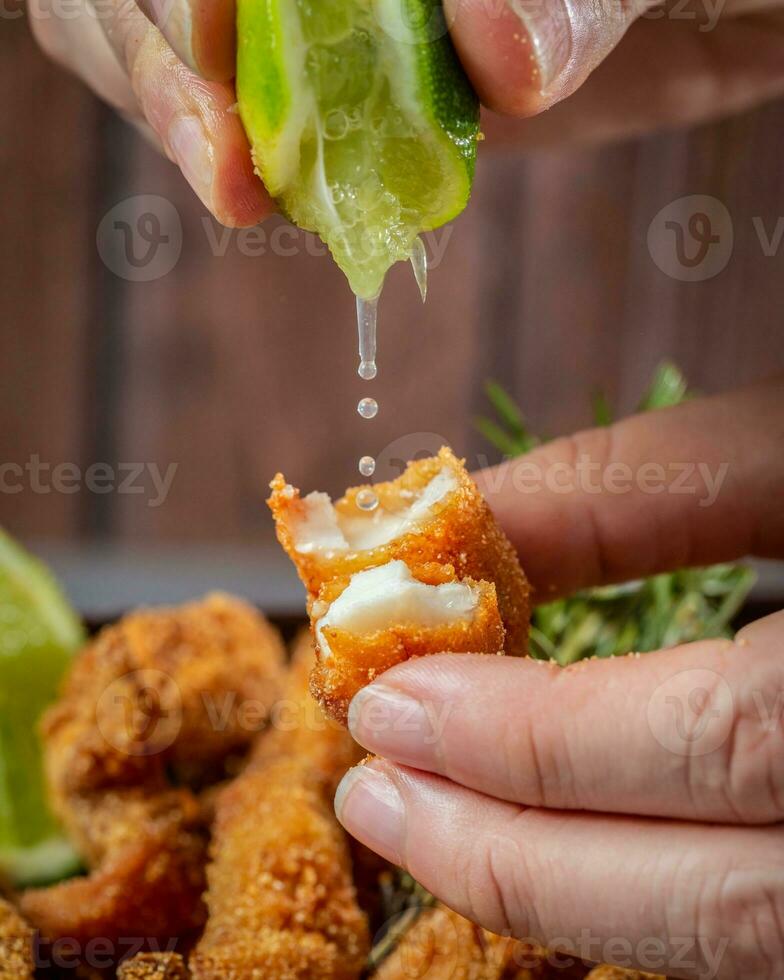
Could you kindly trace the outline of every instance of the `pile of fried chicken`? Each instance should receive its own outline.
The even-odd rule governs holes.
[[[460,462],[445,449],[438,457],[413,464],[399,480],[376,488],[383,506],[372,516],[355,514],[352,492],[333,506],[322,494],[304,498],[277,477],[271,502],[281,540],[308,587],[312,632],[301,632],[288,651],[279,633],[260,613],[242,601],[218,593],[177,608],[141,610],[102,630],[75,659],[58,701],[42,718],[44,763],[53,810],[85,862],[86,873],[58,884],[0,898],[0,980],[30,980],[33,976],[177,980],[413,980],[633,980],[644,975],[562,959],[533,944],[490,934],[435,901],[407,907],[405,931],[396,923],[393,943],[380,894],[393,869],[349,839],[336,820],[332,803],[338,781],[364,755],[344,727],[346,704],[356,690],[394,662],[443,649],[522,653],[528,617],[528,586],[518,562]],[[371,955],[371,935],[382,938],[385,956]],[[449,624],[437,621],[443,608],[452,610]]]
[[[103,630],[76,659],[59,701],[45,716],[43,727],[47,775],[56,812],[84,858],[88,874],[0,902],[0,979],[25,980],[37,975],[58,976],[222,980],[357,980],[366,973],[371,931],[385,926],[373,921],[373,879],[389,870],[349,841],[333,815],[332,796],[342,774],[363,755],[344,728],[327,717],[307,692],[314,646],[305,632],[294,642],[289,661],[277,631],[246,603],[217,594],[182,607],[138,612]],[[542,949],[485,932],[442,905],[426,907],[372,975],[379,980],[489,980],[587,976],[588,967],[562,967]],[[630,980],[637,975],[604,967],[590,971],[590,980]]]

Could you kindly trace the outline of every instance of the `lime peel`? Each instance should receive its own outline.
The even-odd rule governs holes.
[[[240,114],[249,137],[257,170],[286,215],[301,227],[322,236],[357,296],[367,300],[378,295],[389,266],[411,255],[417,235],[452,220],[464,207],[470,194],[479,130],[478,102],[452,47],[439,0],[239,0],[237,87]]]
[[[47,569],[0,529],[0,875],[19,885],[56,879],[79,865],[75,853],[63,838],[47,804],[37,726],[42,711],[55,699],[61,677],[75,652],[84,642],[84,631],[80,622]]]

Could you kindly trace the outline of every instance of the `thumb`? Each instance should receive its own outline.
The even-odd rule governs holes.
[[[574,92],[613,49],[636,17],[657,0],[496,0],[444,0],[454,44],[483,104],[494,111],[517,116],[529,116],[540,112]]]

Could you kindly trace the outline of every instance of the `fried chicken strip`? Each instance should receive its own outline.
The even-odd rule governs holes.
[[[460,460],[445,446],[437,456],[413,462],[398,479],[373,486],[380,505],[371,512],[363,511],[355,502],[361,487],[352,488],[333,505],[326,493],[312,493],[303,498],[279,473],[271,483],[272,493],[268,501],[274,517],[279,541],[293,562],[312,600],[325,583],[399,558],[413,568],[433,562],[453,568],[458,581],[467,578],[495,583],[501,615],[506,632],[505,653],[518,656],[526,653],[530,610],[530,589],[513,548],[497,524],[487,504]]]
[[[145,953],[139,954],[121,963],[117,972],[117,980],[188,980],[189,974],[183,959],[178,953]]]
[[[189,963],[196,980],[357,980],[369,948],[366,918],[357,905],[347,841],[334,816],[331,801],[336,783],[360,753],[347,733],[314,709],[307,693],[307,676],[313,650],[309,638],[299,641],[286,698],[276,731],[262,738],[246,771],[221,793],[217,803],[206,898],[209,914],[205,931]]]
[[[445,906],[438,904],[431,908],[424,910],[373,975],[373,980],[407,980],[412,977],[422,980],[477,980],[533,980],[546,976],[547,952],[540,947],[496,935],[484,930]]]
[[[32,980],[34,967],[33,942],[34,936],[33,931],[11,904],[0,897],[0,980]]]
[[[112,943],[118,956],[123,952],[122,944],[131,939],[162,944],[193,933],[203,923],[205,912],[201,897],[205,885],[206,833],[202,825],[199,803],[189,790],[174,789],[149,795],[140,790],[124,790],[71,800],[69,827],[79,827],[75,838],[81,842],[94,870],[86,877],[78,877],[51,887],[27,890],[20,900],[25,916],[50,940],[66,938],[82,948],[97,937]]]
[[[102,632],[78,657],[67,679],[60,702],[46,714],[43,724],[46,770],[53,806],[92,873],[47,889],[30,890],[22,897],[23,910],[48,940],[69,937],[82,944],[98,936],[114,942],[131,937],[161,944],[190,934],[203,923],[205,912],[201,897],[205,884],[206,830],[197,794],[189,787],[171,785],[170,776],[200,786],[221,774],[228,756],[249,747],[282,689],[285,650],[276,631],[247,604],[214,594],[203,601],[179,607],[135,612]]]
[[[503,652],[504,630],[499,613],[494,584],[467,579],[458,582],[451,567],[432,564],[412,570],[401,560],[356,573],[348,579],[336,579],[324,585],[311,609],[318,660],[311,678],[311,689],[329,715],[345,724],[350,701],[357,691],[390,667],[407,659],[443,651],[494,654]]]

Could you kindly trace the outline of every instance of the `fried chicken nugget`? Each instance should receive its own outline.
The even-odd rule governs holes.
[[[33,944],[34,936],[33,931],[11,904],[0,897],[0,980],[29,980],[33,977],[34,963]]]
[[[279,541],[294,563],[311,599],[315,599],[324,583],[400,558],[413,568],[433,562],[453,567],[457,578],[492,582],[496,586],[501,617],[506,631],[505,653],[518,656],[526,653],[530,612],[530,588],[511,544],[496,523],[490,509],[463,465],[446,446],[437,456],[412,462],[399,479],[373,486],[380,505],[372,512],[363,511],[355,502],[361,487],[351,489],[333,505],[326,493],[312,493],[303,498],[279,473],[271,483],[272,493],[268,501],[274,517]]]
[[[541,948],[515,940],[495,935],[481,928],[445,906],[439,904],[423,911],[373,975],[373,980],[474,980],[534,980],[545,976],[547,952]]]
[[[277,730],[261,739],[250,765],[218,798],[206,897],[209,913],[206,929],[189,963],[196,980],[357,980],[369,949],[367,922],[356,901],[347,841],[334,816],[331,801],[337,781],[360,754],[348,734],[313,708],[307,693],[308,666],[313,654],[309,640],[300,642],[288,691],[286,718],[281,714]]]
[[[162,943],[193,933],[203,923],[205,912],[201,897],[205,884],[206,836],[197,799],[188,789],[174,789],[149,795],[143,790],[123,790],[71,800],[69,827],[94,871],[84,877],[77,877],[51,887],[27,890],[21,897],[22,910],[46,938],[72,940],[78,950],[97,937],[114,944],[117,955],[122,955],[122,942],[133,939]]]
[[[504,630],[499,613],[494,584],[467,579],[458,582],[451,567],[432,564],[412,570],[402,561],[394,560],[384,565],[358,572],[347,579],[335,579],[322,586],[318,598],[310,607],[316,641],[317,661],[311,679],[311,690],[329,715],[345,723],[350,701],[357,692],[377,676],[394,665],[410,658],[444,651],[492,654],[503,652]]]
[[[47,776],[58,813],[69,794],[119,786],[165,786],[172,771],[183,781],[209,781],[228,754],[248,747],[266,721],[266,714],[280,694],[286,652],[277,631],[248,604],[217,592],[200,601],[171,608],[146,609],[129,614],[113,626],[103,629],[78,657],[65,682],[61,700],[46,713],[43,722]]]
[[[178,953],[145,953],[139,954],[121,963],[117,972],[117,980],[188,980],[189,974],[183,959]]]
[[[190,788],[171,786],[170,776],[200,785],[217,775],[229,754],[249,746],[282,688],[285,650],[276,631],[247,604],[219,594],[180,607],[136,612],[105,630],[78,656],[66,681],[61,701],[46,714],[43,723],[45,765],[53,807],[92,872],[86,878],[74,879],[48,889],[30,890],[21,899],[25,912],[48,940],[68,937],[80,943],[99,936],[113,941],[131,937],[162,943],[193,932],[204,921],[205,911],[201,898],[205,883],[206,829],[198,798]]]

